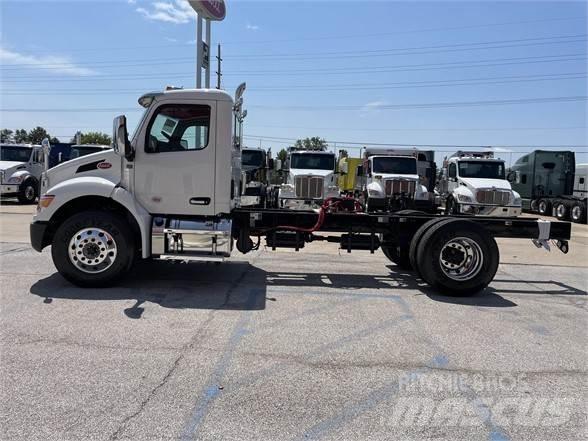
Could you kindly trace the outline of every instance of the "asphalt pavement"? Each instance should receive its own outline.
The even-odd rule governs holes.
[[[0,205],[0,273],[1,289],[0,384],[2,395],[0,440],[188,440],[387,440],[391,439],[492,440],[559,440],[587,438],[587,329],[588,228],[575,225],[570,255],[536,249],[529,241],[500,240],[502,266],[488,290],[470,298],[439,297],[410,272],[399,270],[379,252],[342,252],[334,244],[312,243],[301,252],[260,250],[223,264],[143,262],[117,288],[81,289],[70,285],[55,272],[48,249],[39,254],[29,247],[27,228],[33,206]]]

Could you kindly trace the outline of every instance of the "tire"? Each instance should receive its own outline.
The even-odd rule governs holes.
[[[482,226],[470,221],[453,219],[453,220],[433,225],[422,237],[417,250],[417,264],[423,279],[432,286],[444,294],[454,296],[465,296],[474,294],[486,288],[497,272],[499,261],[499,251],[495,240]]]
[[[35,203],[38,193],[38,184],[34,179],[28,178],[21,184],[19,188],[19,192],[17,198],[21,204],[31,204]]]
[[[586,204],[582,202],[575,202],[572,207],[570,211],[570,216],[571,220],[575,223],[586,223]]]
[[[570,208],[567,202],[563,201],[560,201],[555,207],[555,212],[557,219],[561,220],[565,220],[569,218]]]
[[[56,231],[52,245],[52,256],[54,264],[61,275],[72,283],[81,287],[99,287],[110,286],[130,270],[133,264],[135,256],[135,245],[132,231],[124,218],[114,213],[99,211],[87,211],[75,215],[63,222]]]
[[[530,205],[530,212],[535,213],[538,211],[538,201],[536,200],[531,200]]]
[[[409,249],[409,261],[411,266],[417,274],[418,276],[422,278],[418,264],[417,259],[417,252],[418,246],[424,234],[434,225],[441,222],[448,222],[452,220],[443,217],[429,220],[418,229],[412,238]]]
[[[539,199],[537,203],[537,210],[539,214],[547,216],[551,215],[551,203],[552,202],[547,199]]]
[[[403,269],[409,270],[413,268],[409,256],[409,244],[398,244],[394,246],[381,246],[382,251],[387,258],[399,267]],[[415,210],[402,210],[395,213],[397,215],[404,215],[425,214],[423,211]]]

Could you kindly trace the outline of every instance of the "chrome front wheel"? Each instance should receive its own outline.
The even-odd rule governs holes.
[[[112,236],[106,231],[100,228],[94,227],[90,227],[81,230],[74,234],[69,243],[69,257],[72,264],[78,269],[83,272],[93,274],[97,274],[105,271],[112,266],[116,259],[118,251],[116,242]]]

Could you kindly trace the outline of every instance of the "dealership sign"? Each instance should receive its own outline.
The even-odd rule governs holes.
[[[206,19],[214,21],[221,21],[225,18],[226,14],[226,8],[224,0],[188,0],[193,9],[198,13],[200,17]]]

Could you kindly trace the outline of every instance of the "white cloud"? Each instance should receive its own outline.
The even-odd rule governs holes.
[[[178,40],[174,38],[169,37],[165,37],[165,40],[169,42],[175,43],[179,41]]]
[[[490,151],[491,150],[495,152],[506,152],[510,153],[514,151],[511,150],[506,148],[498,147],[490,147]]]
[[[63,74],[75,76],[81,76],[95,74],[94,70],[84,67],[78,66],[66,57],[49,55],[45,56],[37,56],[21,54],[10,50],[5,49],[0,47],[0,64],[13,65],[18,65],[27,68],[36,69],[45,72],[55,74]]]
[[[127,3],[130,4],[136,4],[137,0],[127,0]]]
[[[246,28],[248,30],[256,31],[260,29],[261,28],[257,25],[253,25],[249,23],[247,23]]]
[[[166,22],[176,24],[185,24],[195,19],[196,13],[186,0],[174,0],[174,2],[155,1],[151,3],[151,7],[148,9],[142,7],[136,8],[136,11],[149,20]]]

